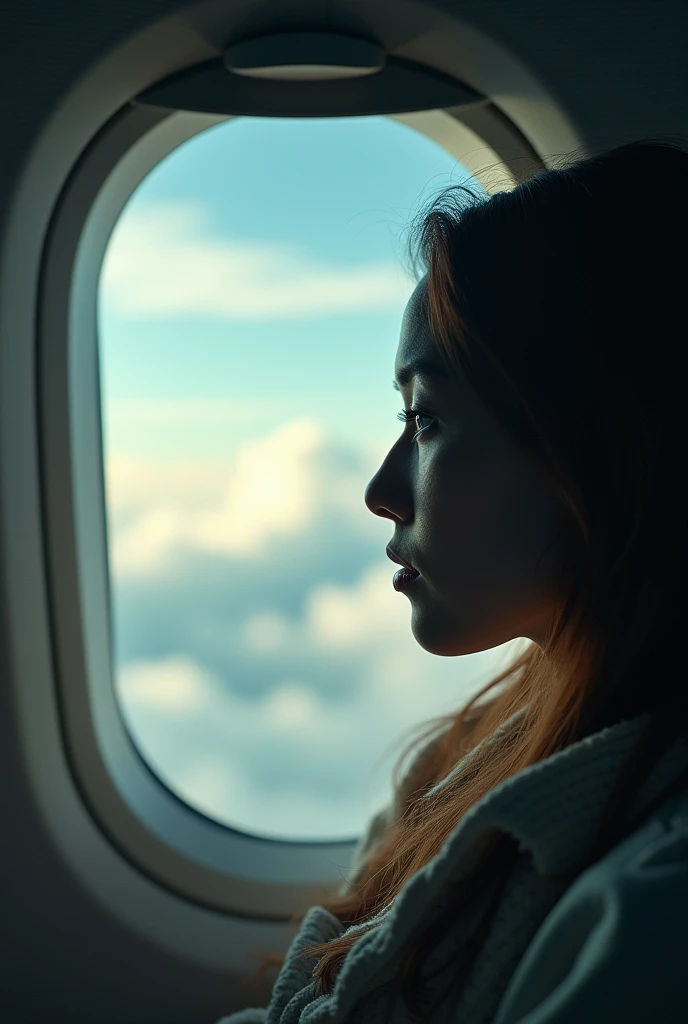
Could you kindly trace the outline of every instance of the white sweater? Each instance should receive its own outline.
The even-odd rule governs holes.
[[[437,854],[407,881],[394,900],[377,917],[378,925],[360,938],[347,956],[332,993],[316,996],[311,977],[317,959],[296,960],[303,947],[332,940],[346,931],[338,918],[319,906],[311,906],[289,948],[267,1008],[249,1008],[223,1017],[217,1024],[409,1024],[412,1020],[399,994],[398,972],[410,938],[425,925],[428,913],[445,902],[455,880],[464,875],[479,854],[480,832],[495,824],[516,837],[520,855],[466,984],[457,999],[439,1009],[438,1024],[661,1024],[688,1024],[688,983],[684,982],[688,902],[688,789],[663,804],[643,825],[580,875],[569,889],[546,882],[540,875],[568,870],[589,847],[620,764],[648,715],[642,715],[586,737],[499,784],[465,814]],[[682,737],[665,753],[630,806],[632,812],[646,804],[688,764],[688,738]],[[427,962],[427,970],[447,961],[463,935],[474,919],[461,916]],[[363,860],[398,807],[377,814],[355,851],[353,882]],[[440,788],[475,755],[473,750],[436,788]],[[449,984],[448,970],[437,979],[442,987]],[[497,731],[502,732],[523,712],[518,712]],[[353,925],[346,932],[362,931],[365,925]]]

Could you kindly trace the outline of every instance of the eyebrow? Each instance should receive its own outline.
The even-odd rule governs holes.
[[[447,374],[440,366],[423,358],[419,358],[409,363],[400,369],[396,375],[396,380],[392,381],[393,388],[399,392],[401,384],[402,388],[407,385],[414,376],[446,378]]]

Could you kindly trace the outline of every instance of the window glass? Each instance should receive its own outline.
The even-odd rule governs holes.
[[[221,823],[269,838],[330,840],[353,836],[391,796],[392,745],[415,723],[456,708],[504,664],[511,645],[461,658],[437,658],[421,649],[411,633],[409,601],[391,587],[395,567],[384,554],[394,523],[371,515],[363,501],[365,487],[399,433],[400,398],[391,387],[402,312],[414,285],[401,266],[402,229],[430,192],[470,176],[446,151],[416,130],[384,117],[316,119],[236,118],[201,133],[169,155],[146,177],[125,208],[108,245],[99,288],[99,355],[116,691],[127,729],[141,756],[167,787],[197,810]]]

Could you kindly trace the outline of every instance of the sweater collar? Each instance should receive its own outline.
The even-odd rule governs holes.
[[[605,728],[573,743],[500,783],[465,813],[454,834],[462,833],[464,838],[489,826],[495,826],[514,835],[521,849],[531,852],[537,873],[549,875],[570,871],[585,854],[593,842],[604,810],[622,764],[650,716],[643,714]],[[681,736],[672,744],[655,765],[629,806],[630,814],[635,813],[648,803],[683,770],[688,762],[688,736]],[[521,709],[503,724],[490,739],[505,730],[523,714],[525,709]],[[441,788],[467,762],[466,758],[435,789]]]
[[[394,955],[417,925],[422,908],[444,905],[447,888],[471,871],[481,856],[492,825],[514,835],[521,851],[530,852],[535,870],[542,876],[569,872],[590,848],[619,769],[649,717],[645,714],[607,727],[570,745],[498,784],[463,815],[439,852],[406,882],[399,893],[370,920],[350,926],[345,933],[365,931],[359,940],[358,955],[349,956],[335,985],[338,1001],[346,1004],[345,991],[357,971],[358,995],[369,988],[373,978],[380,984],[388,975],[381,971],[381,960],[389,961],[389,971],[395,970]],[[630,814],[637,812],[678,776],[688,761],[688,736],[679,737],[657,762],[629,806]],[[524,712],[517,712],[483,742],[488,744]],[[441,788],[471,758],[473,751],[435,789]],[[382,927],[370,930],[373,923]]]

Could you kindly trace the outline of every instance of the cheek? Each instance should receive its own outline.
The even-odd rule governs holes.
[[[533,579],[538,561],[544,565],[548,558],[542,557],[547,545],[556,546],[553,542],[561,526],[561,514],[558,505],[527,468],[520,464],[511,452],[501,452],[488,459],[484,457],[477,461],[455,460],[436,465],[432,480],[428,477],[423,506],[423,533],[429,538],[435,556],[470,568],[487,579],[514,577],[527,587],[527,579]]]
[[[514,478],[513,468],[501,458],[483,456],[455,458],[437,466],[435,476],[436,483],[430,492],[438,521],[453,525],[458,534],[478,536],[487,532],[501,534],[508,530],[513,518],[513,500],[518,491],[518,480]]]
[[[482,508],[484,549],[485,556],[490,562],[493,574],[516,589],[524,600],[539,600],[548,596],[556,589],[562,517],[560,506],[553,497],[527,474],[512,478],[504,477],[499,485],[495,486],[492,495],[493,503]]]

